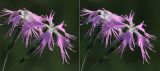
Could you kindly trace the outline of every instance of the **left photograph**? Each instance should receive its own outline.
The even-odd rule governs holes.
[[[79,63],[79,31],[79,2],[76,0],[71,0],[67,1],[63,0],[47,0],[43,1],[33,0],[0,0],[0,40],[0,48],[1,46],[0,53],[0,67],[1,71],[55,71],[53,70],[60,71],[78,71]]]

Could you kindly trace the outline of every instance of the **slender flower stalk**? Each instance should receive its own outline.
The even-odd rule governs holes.
[[[5,71],[6,65],[9,55],[14,47],[16,43],[18,38],[16,37],[17,35],[18,32],[19,34],[19,30],[16,30],[11,43],[8,47],[8,50],[6,55],[5,58],[2,68],[2,71]]]
[[[7,53],[3,64],[2,71],[5,71],[6,64],[8,59],[8,57],[11,51],[11,49],[9,49]]]

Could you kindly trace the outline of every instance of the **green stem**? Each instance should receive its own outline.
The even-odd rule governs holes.
[[[91,47],[93,47],[95,42],[96,42],[96,38],[93,38],[96,36],[94,35],[90,41],[90,43],[88,47],[87,48],[87,53],[86,51],[85,56],[83,60],[82,65],[80,69],[80,71],[83,71],[86,60],[90,50],[91,50]],[[94,39],[93,41],[91,40]]]
[[[83,60],[82,65],[80,69],[80,71],[83,71],[86,61],[87,57],[89,53],[89,52],[94,45],[97,39],[97,34],[99,33],[100,29],[99,27],[95,28],[96,31],[93,33],[89,42],[89,45],[87,47],[87,53],[86,51],[85,56]]]
[[[3,64],[2,71],[6,70],[5,69],[8,58],[9,55],[11,51],[11,49],[9,49],[6,55],[5,60]]]
[[[80,70],[80,71],[84,71],[83,70],[87,57],[90,50],[89,48],[86,53],[83,61],[82,66]]]
[[[116,49],[112,46],[115,46],[118,42],[119,41],[115,40],[113,42],[106,53],[105,53],[103,57],[101,57],[97,64],[101,63],[106,59],[108,58],[106,57]]]
[[[8,52],[7,53],[2,67],[2,71],[6,70],[5,69],[8,58],[9,54],[10,54],[12,49],[15,45],[15,44],[17,41],[18,37],[17,36],[19,32],[19,30],[16,30],[15,35],[14,33],[13,39],[11,43],[8,48]]]

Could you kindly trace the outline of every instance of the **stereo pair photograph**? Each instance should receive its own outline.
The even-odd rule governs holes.
[[[160,27],[160,0],[0,0],[0,70],[3,71],[160,71]]]

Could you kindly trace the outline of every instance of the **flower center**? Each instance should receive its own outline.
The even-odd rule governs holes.
[[[20,17],[26,20],[30,19],[29,18],[29,16],[27,12],[22,10],[19,10],[20,14],[21,13]]]
[[[99,16],[103,19],[107,20],[108,22],[111,21],[111,16],[109,12],[107,11],[98,10],[99,13],[100,11],[100,15]]]

